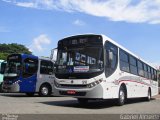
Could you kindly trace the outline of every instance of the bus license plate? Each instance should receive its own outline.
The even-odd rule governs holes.
[[[73,94],[71,95],[76,94],[76,91],[72,90],[70,90],[66,92],[68,93],[66,94]]]

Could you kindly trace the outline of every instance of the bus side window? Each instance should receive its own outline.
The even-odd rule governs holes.
[[[110,76],[112,73],[113,75],[113,73],[117,67],[118,59],[118,50],[117,46],[116,46],[109,42],[106,42],[105,46],[106,52],[106,56],[105,54],[106,59],[105,72],[106,77]]]
[[[129,54],[126,52],[120,49],[120,54],[119,52],[120,56],[119,54],[120,58],[120,70],[127,72],[130,72],[129,65]]]
[[[154,80],[157,81],[157,75],[158,77],[157,73],[157,72],[158,71],[154,70]]]
[[[138,62],[138,72],[139,76],[145,77],[144,76],[143,64],[139,59]]]
[[[43,60],[41,61],[40,70],[40,74],[52,75],[54,70],[54,66],[52,62],[50,61]]]
[[[133,75],[138,75],[137,61],[138,60],[134,57],[130,55],[129,57],[130,69],[130,73],[135,74]],[[146,72],[147,75],[146,76],[149,74]],[[146,64],[145,67],[147,67]],[[147,71],[147,68],[146,69]]]

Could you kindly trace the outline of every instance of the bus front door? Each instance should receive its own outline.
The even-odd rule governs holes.
[[[20,92],[30,93],[34,93],[36,89],[36,87],[37,75],[35,74],[31,76],[26,78],[23,78],[21,82],[20,83]]]
[[[38,64],[38,59],[28,58],[27,57],[24,61],[23,68],[23,73],[22,78],[23,76],[21,84],[20,89],[22,92],[31,93],[31,92],[34,93],[36,89],[37,76]]]

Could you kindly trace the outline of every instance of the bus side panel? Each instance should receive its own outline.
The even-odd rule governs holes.
[[[105,73],[103,77],[104,79],[103,86],[104,94],[103,98],[106,99],[118,98],[119,87],[118,83],[115,83],[115,80],[116,82],[119,78],[119,69],[116,69],[114,73],[110,76],[106,78]]]
[[[149,84],[145,82],[148,80],[143,81],[145,80],[142,79],[145,79],[138,76],[134,75],[124,72],[122,72],[122,76],[124,77],[119,78],[119,83],[123,84],[123,82],[126,86],[127,90],[127,98],[131,98],[142,97],[146,97],[147,95],[148,90],[149,86]]]
[[[159,91],[158,90],[158,85],[157,81],[152,81],[152,85],[151,90],[152,94],[151,92],[152,96],[158,95]]]
[[[104,94],[103,98],[105,99],[109,99],[118,98],[118,93],[119,89],[118,85],[114,85],[113,83],[105,82],[107,83],[103,85]]]
[[[36,74],[32,75],[32,76],[28,78],[24,78],[23,77],[22,82],[19,83],[20,87],[20,92],[33,92],[34,93],[36,89],[37,75],[38,74]]]
[[[119,90],[121,85],[124,84],[126,86],[127,92],[127,98],[145,97],[146,97],[148,93],[148,89],[150,84],[150,80],[144,80],[144,78],[134,75],[130,74],[131,73],[124,72],[118,69],[110,76],[111,77],[106,78],[106,82],[103,86],[104,92],[104,99],[111,98],[118,98],[118,96]],[[157,93],[153,91],[153,94],[155,94]]]
[[[50,75],[38,74],[37,77],[36,90],[36,92],[39,92],[41,85],[47,83],[51,85],[53,91],[53,88],[55,76],[54,75]]]
[[[42,84],[47,83],[51,85],[52,89],[53,92],[53,88],[55,76],[53,73],[52,75],[46,74],[41,74],[40,72],[41,66],[40,68],[41,64],[41,60],[39,58],[38,67],[37,77],[36,88],[36,92],[39,92],[40,88]]]

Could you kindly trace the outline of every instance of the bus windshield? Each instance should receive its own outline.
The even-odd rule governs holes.
[[[87,42],[85,44],[82,44],[82,42],[79,42],[80,40],[77,43],[74,38],[74,42],[72,41],[75,44],[63,44],[63,46],[61,46],[59,45],[57,57],[57,68],[56,73],[62,74],[66,74],[83,73],[93,73],[102,71],[104,68],[103,53],[103,49],[102,42],[99,40],[97,44],[94,43],[94,44]],[[88,41],[85,39],[83,37],[83,41],[85,40]]]
[[[62,50],[58,52],[58,61],[57,59],[58,65],[58,72],[63,73],[75,73],[90,72],[94,72],[101,71],[103,69],[102,48],[91,47],[88,47],[84,48],[80,48],[68,50],[64,51]]]
[[[9,74],[14,77],[17,76],[19,76],[21,69],[21,59],[16,59],[16,57],[15,57],[11,56],[13,57],[8,57],[7,63],[5,71],[5,74]],[[13,60],[13,58],[14,58],[14,59]]]

